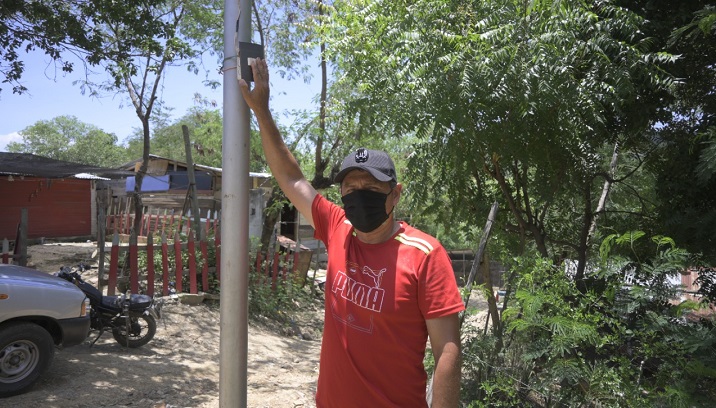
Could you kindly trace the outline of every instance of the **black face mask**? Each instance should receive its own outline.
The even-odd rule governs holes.
[[[371,232],[377,228],[388,219],[389,215],[385,211],[385,206],[387,198],[390,193],[384,193],[368,190],[356,190],[346,195],[342,196],[342,200],[346,216],[353,226],[358,230],[365,233]]]

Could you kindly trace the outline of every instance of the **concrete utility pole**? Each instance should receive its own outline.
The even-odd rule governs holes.
[[[251,42],[251,4],[249,0],[225,0],[223,86],[223,140],[222,185],[221,254],[220,337],[220,373],[219,398],[221,408],[247,408],[248,307],[249,239],[249,158],[250,112],[240,93],[237,77],[239,70],[237,58],[238,42]]]

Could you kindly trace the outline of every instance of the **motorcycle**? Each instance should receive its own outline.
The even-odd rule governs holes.
[[[162,302],[155,302],[151,296],[136,294],[123,294],[115,296],[105,296],[96,288],[82,279],[79,273],[69,267],[62,267],[55,275],[73,283],[81,289],[90,300],[90,329],[99,331],[96,338],[91,342],[90,347],[94,345],[104,332],[110,330],[115,340],[121,345],[131,348],[141,347],[151,341],[155,334],[157,325],[157,320],[161,318]]]

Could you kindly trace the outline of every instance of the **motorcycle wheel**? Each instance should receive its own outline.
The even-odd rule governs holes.
[[[130,316],[129,336],[126,332],[127,330],[125,319],[119,318],[115,320],[118,324],[111,330],[114,338],[120,345],[132,348],[140,347],[151,341],[155,334],[157,325],[155,318],[149,315]]]
[[[54,343],[50,334],[40,326],[32,323],[13,323],[0,327],[0,398],[16,395],[26,391],[50,365],[54,355]]]

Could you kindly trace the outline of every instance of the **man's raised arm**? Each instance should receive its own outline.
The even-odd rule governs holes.
[[[265,60],[256,58],[251,64],[254,78],[254,87],[250,90],[248,85],[243,79],[239,79],[239,85],[245,101],[252,110],[256,116],[259,126],[263,149],[272,174],[276,179],[283,192],[300,213],[314,226],[311,209],[312,204],[317,192],[303,174],[295,158],[285,144],[281,136],[269,109],[269,79],[268,68]]]

